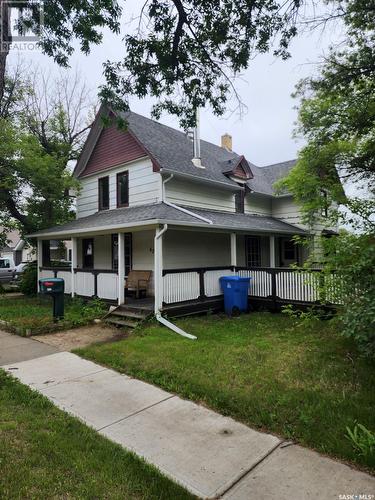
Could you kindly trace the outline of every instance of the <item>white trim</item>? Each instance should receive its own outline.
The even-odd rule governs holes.
[[[199,215],[189,210],[169,202],[165,201],[164,202],[165,204],[173,208],[189,215],[205,222],[211,225],[213,224],[213,221],[209,219]]]
[[[243,188],[237,185],[231,185],[221,181],[209,179],[197,176],[192,174],[182,173],[172,170],[163,168],[159,171],[163,175],[164,173],[169,174],[173,174],[176,178],[187,179],[193,182],[196,182],[200,184],[216,185],[224,189],[232,191],[241,191]]]
[[[212,224],[212,225],[165,219],[153,219],[125,224],[124,223],[93,228],[86,229],[77,229],[65,232],[32,234],[27,236],[48,239],[52,239],[54,238],[65,239],[69,238],[73,235],[88,234],[105,234],[109,232],[121,229],[125,231],[129,228],[152,228],[157,225],[164,224],[179,226],[192,227],[222,230],[227,230],[231,232],[241,233],[256,232],[260,234],[267,234],[271,233],[276,234],[311,234],[304,230],[296,227],[295,230],[268,229],[240,228],[235,228],[231,226]]]
[[[125,281],[125,266],[124,237],[124,233],[119,232],[118,235],[118,305],[123,304],[125,299],[124,291]]]
[[[230,234],[231,254],[231,265],[233,266],[237,266],[237,238],[236,233],[232,233]]]
[[[166,232],[168,228],[168,224],[164,224],[163,229],[156,229],[155,233],[154,242],[154,311],[156,315],[161,310],[163,301],[163,278],[162,274],[163,266],[163,240],[162,235]]]

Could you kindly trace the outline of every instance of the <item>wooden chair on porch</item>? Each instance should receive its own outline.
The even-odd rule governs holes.
[[[152,272],[150,271],[133,270],[129,272],[128,276],[125,281],[125,285],[126,295],[134,295],[138,300],[142,296],[146,297],[151,277]]]

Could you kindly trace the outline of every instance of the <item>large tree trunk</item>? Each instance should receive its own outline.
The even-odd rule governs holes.
[[[0,0],[0,21],[1,29],[0,31],[2,35],[0,42],[0,102],[2,101],[4,93],[5,81],[6,60],[9,53],[9,45],[11,41],[11,37],[9,31],[9,21],[10,23],[9,14],[8,3],[3,0]]]

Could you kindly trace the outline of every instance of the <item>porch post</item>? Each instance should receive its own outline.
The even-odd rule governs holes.
[[[236,233],[232,233],[230,234],[231,252],[231,266],[237,266],[237,247],[236,243],[237,243]]]
[[[155,229],[154,248],[154,294],[155,298],[154,303],[154,308],[155,314],[159,313],[162,308],[163,304],[163,293],[164,295],[163,286],[163,234],[167,231],[168,227],[165,223],[162,229]]]
[[[74,269],[77,268],[77,238],[73,237],[72,236],[71,242],[72,240],[72,246],[71,267],[71,296],[74,297],[75,295],[75,276]]]
[[[125,296],[124,292],[125,288],[125,257],[124,244],[125,240],[124,237],[124,233],[118,233],[118,305],[124,304]]]
[[[41,239],[37,239],[37,290],[39,293],[39,287],[40,271],[40,267],[44,266],[43,265],[43,258],[42,241]]]
[[[270,266],[271,268],[275,268],[275,237],[274,235],[270,235],[269,239],[270,247]]]

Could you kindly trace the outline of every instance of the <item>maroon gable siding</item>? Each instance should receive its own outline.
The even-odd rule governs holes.
[[[147,153],[129,131],[123,131],[114,126],[103,129],[88,161],[86,166],[79,176],[80,177],[102,171],[120,164],[135,160],[139,158],[147,156]]]
[[[232,172],[234,176],[244,179],[248,179],[249,176],[248,175],[245,171],[244,166],[243,168],[242,163],[239,163]]]

